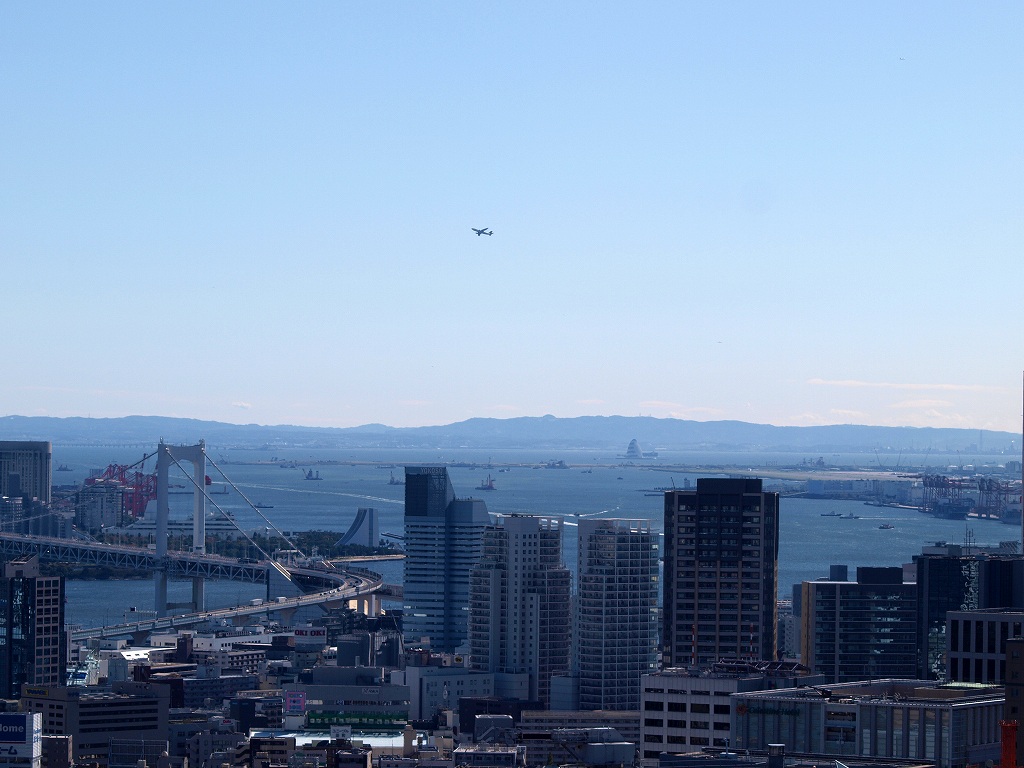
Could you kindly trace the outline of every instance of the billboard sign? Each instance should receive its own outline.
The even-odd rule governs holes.
[[[38,713],[0,713],[0,759],[13,757],[22,758],[41,758],[42,715]]]

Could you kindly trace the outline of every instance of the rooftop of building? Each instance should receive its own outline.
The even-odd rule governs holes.
[[[710,665],[683,667],[672,667],[651,673],[645,676],[663,676],[696,678],[711,677],[764,676],[783,676],[788,677],[811,674],[811,669],[797,662],[787,661],[724,659]]]
[[[948,614],[969,614],[973,616],[979,615],[994,616],[1020,616],[1024,615],[1024,608],[1000,607],[998,608],[984,608],[968,609],[956,611],[949,611]]]
[[[664,754],[660,762],[664,768],[760,768],[768,765],[768,755],[762,750],[753,752],[745,750],[741,753],[709,750],[705,751],[680,754]],[[922,763],[918,761],[894,759],[890,760],[881,760],[874,758],[860,758],[850,755],[844,756],[842,761],[837,761],[835,755],[824,755],[816,760],[817,756],[802,754],[787,754],[782,756],[784,768],[819,768],[826,766],[842,765],[851,768],[922,768],[931,767],[932,763]]]
[[[959,682],[940,683],[935,681],[900,679],[882,679],[878,680],[831,684],[827,686],[800,686],[793,688],[751,692],[742,695],[751,698],[814,699],[837,703],[868,703],[874,701],[912,701],[942,703],[963,703],[982,700],[1003,700],[1004,688],[1000,685]]]

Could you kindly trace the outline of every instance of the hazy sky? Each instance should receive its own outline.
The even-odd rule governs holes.
[[[166,415],[249,423],[339,426],[440,424],[475,416],[624,414],[801,425],[841,423],[1021,429],[1024,130],[1024,3],[1014,2],[516,2],[4,3],[0,9],[0,304],[6,321],[0,414],[81,416]]]

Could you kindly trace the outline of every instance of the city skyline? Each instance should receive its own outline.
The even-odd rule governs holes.
[[[4,414],[113,417],[141,414],[260,424],[423,426],[477,417],[635,415],[802,426],[843,423],[1020,431],[1022,351],[1019,335],[1020,145],[1023,105],[1013,97],[1024,70],[1018,39],[1024,8],[1008,1],[974,6],[924,3],[717,5],[654,2],[638,7],[602,2],[364,6],[145,6],[116,2],[100,6],[43,3],[6,8],[1,29],[5,155],[0,250],[5,260],[5,310],[26,323],[6,347],[19,371],[0,385]]]

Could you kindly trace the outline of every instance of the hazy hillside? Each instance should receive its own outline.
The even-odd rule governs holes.
[[[336,447],[376,447],[581,448],[623,450],[631,439],[638,438],[644,450],[685,449],[807,451],[967,451],[976,454],[1019,452],[1020,434],[975,430],[843,425],[812,427],[781,427],[734,421],[702,422],[644,417],[595,417],[557,418],[552,416],[499,419],[479,418],[442,426],[397,428],[376,424],[344,429],[289,426],[240,425],[188,419],[137,416],[109,419],[0,416],[0,440],[49,440],[57,444],[152,444],[161,438],[172,443],[192,443],[204,438],[211,447],[281,445]]]

